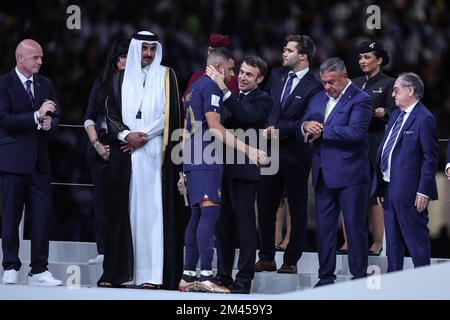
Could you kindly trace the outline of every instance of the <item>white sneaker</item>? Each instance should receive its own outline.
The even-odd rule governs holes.
[[[13,269],[9,269],[11,270],[5,270],[2,280],[3,284],[17,284],[18,282],[18,276],[19,272]]]
[[[90,259],[88,262],[89,265],[93,265],[102,264],[104,259],[104,255],[102,254],[97,255],[95,258]]]
[[[62,285],[62,281],[57,279],[47,270],[38,274],[30,275],[28,275],[28,283],[29,285],[38,286],[58,286]]]

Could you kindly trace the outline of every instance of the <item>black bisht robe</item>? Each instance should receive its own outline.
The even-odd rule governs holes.
[[[104,105],[108,128],[108,142],[110,146],[110,158],[107,176],[106,201],[105,256],[103,266],[104,273],[98,282],[109,282],[116,286],[133,279],[134,265],[134,260],[129,213],[129,191],[131,171],[131,156],[119,149],[121,145],[117,137],[118,132],[130,129],[122,122],[121,101],[121,87],[123,79],[123,72],[119,72],[114,77],[108,94],[105,98]],[[173,148],[179,141],[170,141],[171,132],[182,127],[179,93],[176,76],[173,70],[169,68],[165,78],[169,83],[169,104],[165,111],[166,125],[164,132],[163,145],[162,174],[164,249],[163,282],[162,289],[177,290],[183,269],[183,246],[185,221],[187,216],[183,201],[177,189],[177,182],[183,166],[173,164],[170,156]]]

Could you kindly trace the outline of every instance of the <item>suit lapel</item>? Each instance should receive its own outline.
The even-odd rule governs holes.
[[[325,113],[327,103],[328,99],[328,97],[325,93],[324,90],[322,95],[321,93],[321,100],[319,104],[317,105],[324,106],[319,109],[322,118],[321,122],[323,123],[323,121]]]
[[[275,100],[274,102],[278,109],[281,111],[281,102],[280,104],[281,99],[281,95],[283,91],[285,84],[288,78],[288,70],[285,70],[281,75],[281,87],[280,85],[277,89],[277,91],[275,94]]]
[[[309,76],[309,72],[307,73],[306,73],[296,86],[289,96],[285,106],[283,109],[283,110],[287,109],[296,96],[299,96],[300,90],[301,92],[302,87],[307,80],[306,78]]]
[[[241,99],[241,101],[245,99],[249,99],[254,96],[259,95],[260,89],[257,87],[248,94]]]
[[[18,95],[29,108],[31,110],[32,110],[32,106],[29,100],[25,89],[19,78],[16,73],[14,69],[10,74],[12,86]]]
[[[39,77],[36,75],[34,75],[34,84],[33,82],[34,88],[34,98],[35,106],[36,110],[38,110],[42,103],[42,92],[41,83]]]
[[[390,116],[388,124],[386,131],[387,133],[391,131],[392,127],[394,124],[400,113],[400,110],[397,108]],[[385,135],[385,140],[387,135]]]
[[[386,129],[385,134],[381,143],[381,146],[384,146],[386,140],[388,135],[391,130],[393,125],[398,117],[400,112],[398,108],[397,110],[393,112],[390,116],[388,124]],[[380,151],[379,149],[378,151]]]
[[[340,109],[344,107],[346,103],[350,100],[353,95],[356,88],[353,84],[350,84],[346,91],[341,97],[335,106],[332,111],[329,115],[326,121],[326,124],[329,124],[332,120],[333,118]]]
[[[411,127],[411,126],[414,122],[416,118],[417,113],[420,107],[421,107],[421,103],[419,102],[418,102],[411,112],[411,113],[403,126],[400,131],[398,139],[396,145],[394,146],[394,150],[395,148],[402,140],[404,134],[402,133],[405,131]]]

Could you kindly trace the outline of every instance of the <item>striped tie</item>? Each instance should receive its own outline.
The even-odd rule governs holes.
[[[386,172],[388,168],[389,156],[393,148],[403,122],[404,114],[405,116],[405,111],[402,111],[396,121],[391,131],[391,134],[388,141],[387,142],[384,150],[383,151],[381,158],[381,168],[382,172]]]
[[[286,85],[281,102],[281,107],[283,108],[285,105],[291,93],[291,92],[293,81],[294,78],[297,77],[295,73],[291,72],[290,71],[288,75],[289,77],[289,78]]]
[[[35,104],[33,95],[31,89],[32,80],[28,80],[24,83],[26,83],[26,92],[32,106],[32,109],[35,110]]]

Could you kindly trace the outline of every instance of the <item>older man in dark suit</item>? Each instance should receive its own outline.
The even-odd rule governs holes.
[[[322,86],[309,69],[309,65],[315,53],[315,45],[310,37],[301,35],[291,35],[286,38],[286,44],[283,51],[283,68],[274,69],[265,90],[271,95],[273,102],[273,107],[266,123],[267,127],[263,133],[268,139],[279,139],[279,156],[280,170],[274,175],[265,175],[261,177],[261,181],[258,191],[258,219],[261,242],[261,249],[259,253],[259,260],[255,266],[255,271],[277,271],[274,259],[275,253],[275,228],[276,214],[284,189],[286,190],[291,218],[291,228],[290,241],[285,250],[282,266],[278,269],[278,273],[297,273],[297,263],[301,256],[306,243],[307,219],[307,186],[311,164],[311,147],[307,144],[296,140],[295,131],[298,121],[304,116],[308,103],[313,95],[322,90]]]
[[[317,237],[319,261],[319,279],[318,286],[333,283],[336,278],[335,274],[336,260],[336,239],[338,219],[341,209],[347,229],[349,268],[354,278],[360,278],[366,275],[368,257],[367,248],[366,208],[368,199],[370,170],[368,158],[369,152],[368,135],[367,131],[372,115],[372,102],[369,96],[351,83],[347,76],[346,68],[342,60],[338,58],[331,58],[324,61],[320,67],[320,75],[325,91],[318,94],[312,101],[308,112],[300,124],[298,136],[305,141],[313,142],[312,181],[315,191],[315,198],[317,218]]]
[[[223,201],[222,211],[216,227],[216,243],[218,258],[218,268],[216,280],[229,287],[232,293],[250,294],[252,280],[254,277],[254,264],[256,256],[256,224],[255,201],[257,188],[260,178],[260,170],[257,166],[246,159],[244,154],[240,154],[246,163],[238,163],[239,155],[228,151],[226,155],[233,154],[233,159],[228,159],[225,166],[222,185]],[[223,99],[225,108],[222,114],[224,126],[228,129],[240,130],[249,137],[253,136],[254,141],[248,141],[250,145],[257,147],[258,130],[263,129],[272,107],[272,99],[258,88],[267,72],[267,63],[258,56],[246,56],[242,62],[238,77],[239,95],[233,94],[225,85],[223,75],[212,67],[208,66],[207,73],[218,85],[224,93]],[[236,280],[232,283],[232,272],[235,250],[234,231],[237,230],[240,250]],[[238,131],[234,133],[239,137]]]
[[[51,81],[43,76],[38,75],[42,62],[43,52],[41,46],[33,40],[27,39],[19,43],[16,50],[16,68],[0,78],[0,155],[0,169],[1,189],[3,200],[2,233],[3,267],[5,271],[3,277],[3,284],[16,284],[18,280],[18,274],[21,264],[18,254],[19,250],[19,239],[18,230],[22,215],[24,204],[31,217],[31,270],[28,276],[28,284],[40,286],[55,286],[63,284],[60,280],[55,279],[48,270],[49,228],[51,208],[50,166],[47,144],[48,131],[57,127],[56,101],[55,92]]]
[[[437,200],[437,189],[435,177],[437,171],[438,155],[438,149],[437,128],[435,118],[420,101],[423,95],[424,89],[423,83],[419,76],[413,73],[403,73],[396,79],[392,95],[399,109],[391,116],[385,136],[378,151],[376,166],[378,203],[384,207],[388,265],[388,272],[403,270],[405,246],[411,255],[415,267],[429,265],[431,257],[431,247],[427,225],[429,220],[427,208],[430,200]]]

